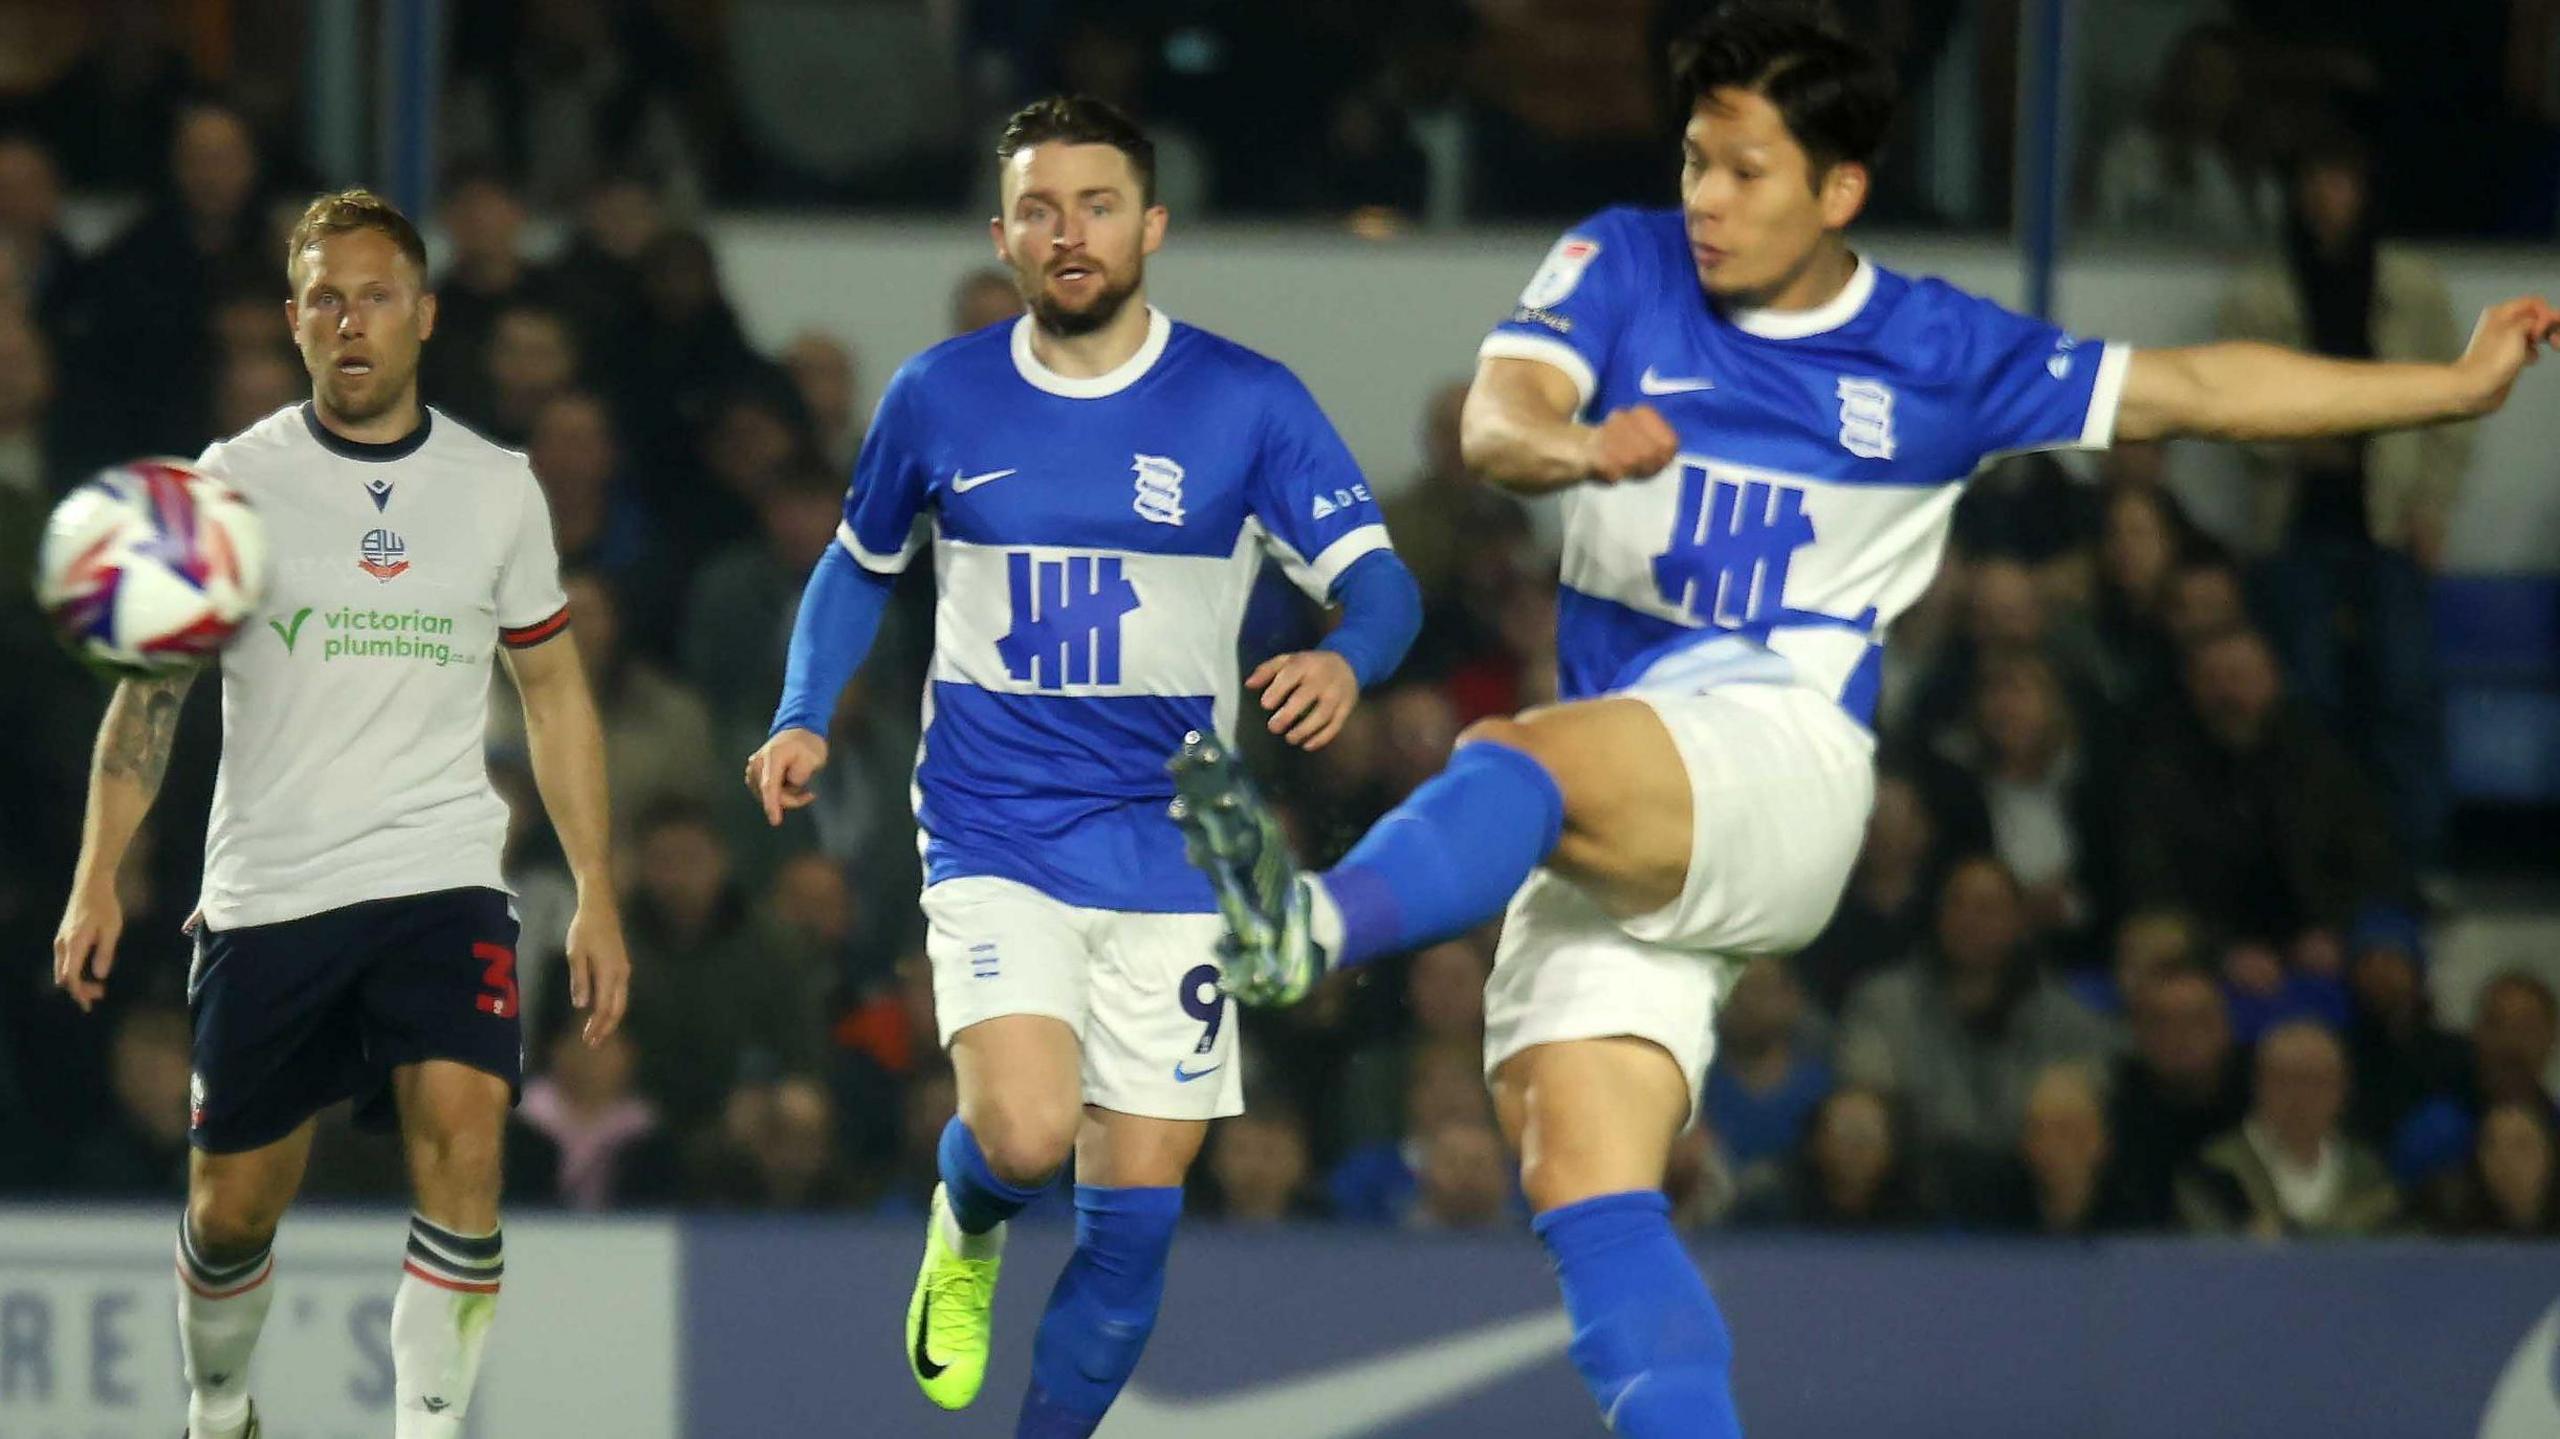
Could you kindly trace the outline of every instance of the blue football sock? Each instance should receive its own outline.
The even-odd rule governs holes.
[[[1570,1354],[1613,1432],[1631,1439],[1740,1439],[1742,1432],[1730,1389],[1731,1344],[1724,1322],[1702,1279],[1669,1223],[1669,1203],[1659,1192],[1633,1191],[1594,1197],[1539,1215],[1532,1226],[1551,1254],[1573,1329]]]
[[[1093,1434],[1134,1370],[1156,1320],[1164,1286],[1166,1262],[1183,1202],[1180,1188],[1115,1188],[1079,1185],[1076,1190],[1077,1240],[1073,1255],[1059,1277],[1037,1331],[1032,1361],[1033,1378],[1017,1423],[1016,1439],[1084,1439]]]
[[[955,1222],[965,1234],[985,1234],[1020,1211],[1046,1188],[1046,1182],[1028,1187],[1015,1186],[994,1173],[970,1129],[956,1116],[946,1124],[938,1147],[939,1169]]]
[[[1562,831],[1564,800],[1556,781],[1533,757],[1506,744],[1478,741],[1459,748],[1446,767],[1375,825],[1337,866],[1318,879],[1341,916],[1343,940],[1331,959],[1336,968],[1359,965],[1382,955],[1400,953],[1456,936],[1500,914],[1519,887],[1554,848]]]

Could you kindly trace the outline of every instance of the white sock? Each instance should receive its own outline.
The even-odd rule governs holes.
[[[479,1236],[456,1234],[413,1214],[402,1278],[395,1297],[391,1329],[395,1374],[395,1439],[460,1439],[489,1330],[493,1324],[504,1265],[500,1232]]]
[[[1342,950],[1345,934],[1345,923],[1340,908],[1325,885],[1316,876],[1304,875],[1300,881],[1309,896],[1309,934],[1323,955],[1327,967],[1331,966]]]
[[[973,1234],[962,1229],[957,1223],[956,1214],[944,1193],[938,1187],[933,1211],[945,1242],[959,1257],[972,1260],[982,1260],[1001,1257],[1008,1225],[1001,1222],[985,1233]]]
[[[246,1428],[249,1412],[248,1366],[273,1298],[271,1248],[246,1259],[215,1265],[200,1258],[186,1222],[182,1220],[177,1249],[177,1297],[184,1371],[190,1388],[188,1423],[189,1439],[236,1439]]]

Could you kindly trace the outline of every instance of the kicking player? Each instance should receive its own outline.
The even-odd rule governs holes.
[[[1039,1326],[1018,1436],[1089,1436],[1133,1370],[1154,1322],[1184,1179],[1212,1118],[1242,1111],[1237,1041],[1221,988],[1211,888],[1184,863],[1162,759],[1190,731],[1231,736],[1237,722],[1236,647],[1246,597],[1267,551],[1310,595],[1343,607],[1343,622],[1316,650],[1270,659],[1247,678],[1271,732],[1310,750],[1336,735],[1362,689],[1392,672],[1419,626],[1419,597],[1353,459],[1302,385],[1281,366],[1147,305],[1143,267],[1165,237],[1150,143],[1123,114],[1089,99],[1050,99],[1012,116],[1000,142],[1002,205],[992,238],[1030,313],[950,340],[911,359],[889,384],[857,463],[843,525],[803,596],[773,735],[746,766],[771,822],[808,801],[837,696],[869,648],[893,581],[920,548],[914,525],[929,512],[939,601],[916,789],[938,1025],[956,1067],[960,1113],[944,1132],[922,1268],[908,1311],[906,1350],[923,1392],[946,1409],[971,1403],[983,1381],[1004,1224],[1074,1156],[1078,1241]]]
[[[2145,351],[2075,337],[1939,283],[1882,270],[1845,243],[1893,110],[1892,72],[1873,51],[1794,6],[1742,3],[1712,17],[1674,53],[1688,101],[1677,210],[1608,210],[1565,235],[1482,349],[1462,437],[1469,468],[1516,492],[1564,491],[1568,515],[1558,623],[1563,704],[1475,727],[1447,766],[1324,875],[1303,877],[1226,747],[1204,738],[1175,761],[1191,840],[1241,949],[1229,962],[1231,992],[1255,1002],[1294,1001],[1321,973],[1434,942],[1509,910],[1487,1000],[1487,1075],[1576,1330],[1571,1354],[1615,1432],[1646,1439],[1737,1435],[1724,1323],[1670,1226],[1658,1185],[1708,1064],[1714,1007],[1749,958],[1797,949],[1823,926],[1850,871],[1872,795],[1872,720],[1886,628],[1931,580],[1964,479],[1992,454],[2184,435],[2265,441],[2355,434],[2489,413],[2560,322],[2539,299],[2493,307],[2456,363],[2350,364],[2247,343]]]
[[[611,885],[601,731],[573,649],[545,500],[525,459],[420,406],[416,373],[435,313],[421,237],[397,209],[361,189],[315,200],[290,236],[285,314],[312,380],[312,396],[209,448],[198,463],[247,495],[262,517],[275,578],[263,610],[220,657],[224,725],[189,988],[194,1035],[189,1196],[177,1243],[177,1295],[191,1439],[256,1435],[249,1364],[274,1294],[272,1240],[305,1172],[316,1111],[353,1096],[363,1121],[400,1127],[416,1201],[391,1320],[397,1439],[460,1436],[503,1275],[499,1214],[502,1131],[521,1076],[522,1029],[513,965],[517,925],[498,865],[507,818],[481,757],[492,656],[501,653],[522,696],[537,780],[580,889],[567,946],[572,995],[597,1043],[620,1022],[629,970]],[[123,921],[113,880],[161,782],[189,674],[120,684],[101,723],[74,886],[55,942],[55,979],[85,1011],[103,996]]]

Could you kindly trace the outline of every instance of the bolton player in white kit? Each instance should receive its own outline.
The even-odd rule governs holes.
[[[1605,211],[1564,236],[1482,350],[1462,429],[1470,469],[1519,493],[1564,492],[1567,518],[1558,632],[1563,704],[1475,727],[1447,766],[1324,875],[1299,874],[1277,826],[1224,746],[1191,744],[1177,761],[1190,837],[1238,944],[1229,984],[1251,1001],[1294,1001],[1321,972],[1436,941],[1509,910],[1487,997],[1487,1075],[1576,1329],[1571,1354],[1614,1431],[1643,1439],[1725,1439],[1738,1433],[1723,1320],[1670,1226],[1659,1184],[1709,1063],[1715,1007],[1745,962],[1800,947],[1824,924],[1849,874],[1873,794],[1871,725],[1885,633],[1934,574],[1963,482],[1988,456],[2181,435],[2280,441],[2441,422],[2492,411],[2560,321],[2539,299],[2491,308],[2459,362],[2441,365],[2348,364],[2247,343],[2142,351],[2075,337],[1943,284],[1885,271],[1845,243],[1894,107],[1890,67],[1806,5],[1741,2],[1718,12],[1674,52],[1687,101],[1678,209]]]
[[[418,404],[417,360],[435,319],[423,244],[405,216],[366,191],[315,200],[288,245],[286,317],[313,380],[313,396],[210,448],[198,463],[245,494],[263,521],[274,576],[265,607],[220,656],[224,729],[188,991],[194,1035],[189,1194],[177,1244],[177,1292],[191,1439],[256,1435],[250,1360],[274,1293],[273,1236],[304,1175],[317,1110],[352,1097],[361,1123],[399,1126],[416,1197],[391,1319],[396,1439],[460,1436],[502,1281],[499,1150],[522,1068],[513,911],[498,866],[507,817],[482,762],[490,670],[500,654],[523,697],[537,781],[580,888],[567,956],[591,1043],[619,1024],[629,972],[611,886],[600,728],[575,655],[545,500],[525,459]],[[192,675],[121,683],[98,737],[79,864],[55,946],[56,980],[86,1010],[104,994],[122,921],[112,880],[163,776],[179,706]]]
[[[1244,604],[1267,552],[1344,620],[1317,650],[1270,660],[1249,677],[1273,733],[1313,749],[1333,737],[1364,686],[1393,670],[1419,623],[1419,600],[1354,461],[1301,384],[1277,363],[1157,312],[1144,301],[1144,265],[1167,221],[1152,199],[1152,147],[1124,116],[1093,101],[1059,99],[1015,115],[1000,144],[1005,209],[992,234],[1030,313],[949,341],[909,360],[887,388],[858,462],[841,532],[804,594],[774,736],[747,766],[771,818],[804,801],[840,691],[867,649],[893,579],[916,553],[915,522],[928,516],[940,604],[916,788],[938,1024],[956,1066],[960,1111],[949,1127],[904,1345],[920,1387],[944,1408],[969,1404],[983,1381],[1003,1224],[1074,1155],[1078,1242],[1038,1330],[1019,1439],[1078,1439],[1093,1432],[1136,1364],[1153,1323],[1185,1177],[1210,1120],[1243,1107],[1236,1032],[1220,989],[1211,889],[1184,861],[1162,759],[1190,731],[1232,735],[1239,711],[1237,645]]]

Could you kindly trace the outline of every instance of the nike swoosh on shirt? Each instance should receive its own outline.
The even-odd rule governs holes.
[[[1704,378],[1667,378],[1659,376],[1651,366],[1640,375],[1639,386],[1641,392],[1648,395],[1666,395],[1709,390],[1714,388],[1713,380]]]
[[[1568,1347],[1572,1326],[1560,1309],[1495,1323],[1451,1338],[1424,1341],[1378,1357],[1216,1397],[1178,1400],[1155,1397],[1134,1384],[1123,1393],[1096,1439],[1314,1439],[1371,1439],[1389,1426],[1483,1390]]]
[[[954,494],[962,493],[1017,473],[1017,469],[1009,468],[963,477],[956,469],[950,486]]]

